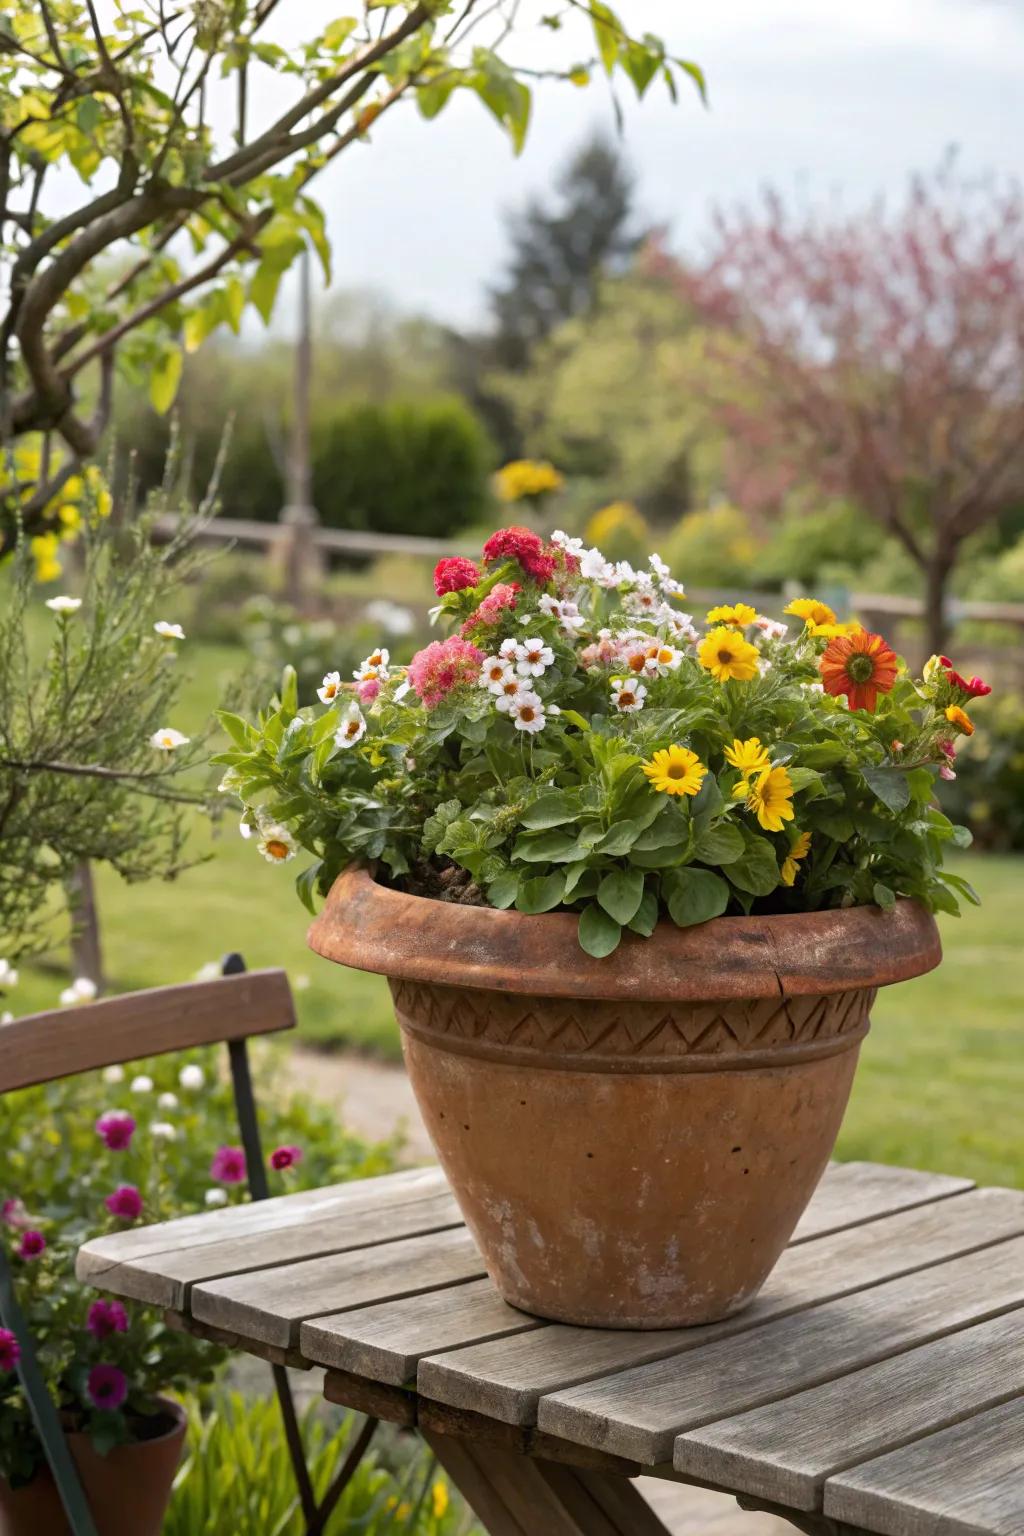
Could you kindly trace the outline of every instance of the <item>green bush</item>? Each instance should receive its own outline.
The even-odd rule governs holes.
[[[875,524],[845,504],[833,503],[811,511],[789,508],[771,528],[768,542],[755,558],[754,579],[759,584],[776,586],[788,581],[796,581],[809,588],[824,583],[832,585],[860,584],[859,573],[878,552],[881,537]]]
[[[686,515],[663,543],[661,555],[678,573],[687,587],[742,587],[751,585],[751,574],[760,546],[748,516],[737,507],[724,503]]]
[[[1008,694],[987,699],[984,730],[979,730],[971,739],[958,741],[957,780],[939,784],[939,797],[946,815],[969,826],[979,847],[1000,851],[1024,850],[1024,695]]]

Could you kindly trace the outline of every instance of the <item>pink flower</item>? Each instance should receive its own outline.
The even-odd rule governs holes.
[[[976,675],[967,680],[954,669],[951,660],[945,656],[940,656],[939,661],[946,672],[949,683],[969,698],[982,697],[986,696],[992,692],[992,688]]]
[[[0,1328],[0,1372],[11,1372],[16,1368],[21,1354],[20,1346],[14,1333],[5,1328]]]
[[[97,1364],[90,1370],[87,1380],[87,1394],[94,1407],[101,1410],[115,1411],[123,1404],[127,1395],[127,1380],[123,1372],[117,1367],[107,1364]]]
[[[277,1147],[270,1155],[269,1162],[271,1167],[276,1170],[283,1170],[296,1165],[302,1160],[303,1150],[297,1146],[290,1145]]]
[[[483,653],[474,646],[458,636],[452,636],[442,642],[433,642],[415,655],[410,663],[407,675],[409,683],[418,695],[425,708],[432,709],[458,686],[476,682]]]
[[[955,781],[957,776],[955,772],[949,763],[943,763],[939,768],[939,777],[945,781]]]
[[[31,1260],[40,1257],[46,1249],[47,1245],[46,1240],[42,1233],[34,1229],[24,1231],[17,1249],[18,1256],[25,1260]]]
[[[505,612],[514,610],[517,605],[517,595],[521,589],[519,583],[498,583],[462,625],[461,634],[463,638],[470,638],[479,628],[497,626]]]
[[[105,1198],[105,1205],[111,1214],[122,1220],[134,1221],[141,1215],[143,1207],[142,1199],[137,1187],[130,1185],[121,1185]]]
[[[226,1184],[235,1184],[244,1182],[247,1177],[247,1169],[244,1151],[239,1147],[222,1145],[217,1150],[211,1163],[210,1174],[213,1179]]]
[[[371,702],[377,698],[380,692],[381,685],[379,679],[373,678],[360,683],[357,688],[357,692],[359,699],[363,702]]]
[[[13,1197],[4,1200],[0,1209],[0,1220],[5,1225],[16,1230],[25,1228],[29,1223],[30,1219],[21,1198]]]
[[[436,594],[440,596],[477,585],[480,580],[480,572],[474,562],[463,556],[442,558],[435,567],[433,579]]]
[[[100,1299],[92,1303],[87,1313],[86,1328],[98,1339],[103,1339],[116,1332],[126,1332],[128,1328],[128,1320],[125,1308],[120,1301]]]
[[[133,1117],[125,1111],[114,1110],[106,1113],[97,1120],[95,1128],[109,1150],[124,1150],[129,1147],[137,1124]]]

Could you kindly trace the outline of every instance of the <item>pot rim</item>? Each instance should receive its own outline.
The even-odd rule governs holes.
[[[397,979],[542,996],[643,1001],[691,1001],[824,994],[895,983],[934,969],[942,959],[941,943],[933,915],[915,901],[900,898],[890,913],[873,906],[805,913],[720,917],[684,930],[661,922],[649,940],[626,931],[615,954],[598,961],[579,948],[576,915],[565,913],[536,915],[442,902],[379,884],[366,866],[352,866],[337,878],[306,937],[311,950],[336,963]]]
[[[182,1404],[173,1399],[157,1393],[152,1400],[166,1416],[174,1421],[163,1433],[140,1440],[127,1441],[114,1448],[128,1450],[143,1446],[154,1446],[176,1437],[183,1437],[187,1430],[188,1422],[186,1412]],[[85,1430],[67,1430],[64,1435],[68,1440],[89,1438],[89,1432]]]

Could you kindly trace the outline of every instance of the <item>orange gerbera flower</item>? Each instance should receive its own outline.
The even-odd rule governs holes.
[[[878,694],[891,691],[897,677],[898,657],[880,635],[861,630],[853,634],[834,637],[829,642],[819,662],[819,667],[826,692],[833,695],[846,694],[850,708],[875,712]]]

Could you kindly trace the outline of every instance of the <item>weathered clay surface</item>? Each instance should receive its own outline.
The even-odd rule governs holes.
[[[341,876],[310,933],[310,945],[328,958],[390,976],[407,1067],[431,1139],[492,1277],[508,1302],[549,1319],[608,1327],[656,1328],[705,1323],[737,1312],[754,1298],[795,1228],[834,1146],[877,986],[931,969],[941,956],[932,917],[908,901],[886,916],[869,909],[782,917],[719,919],[692,929],[659,928],[649,942],[628,936],[612,958],[595,962],[578,949],[574,917],[536,917],[442,904],[387,890],[359,871]]]

